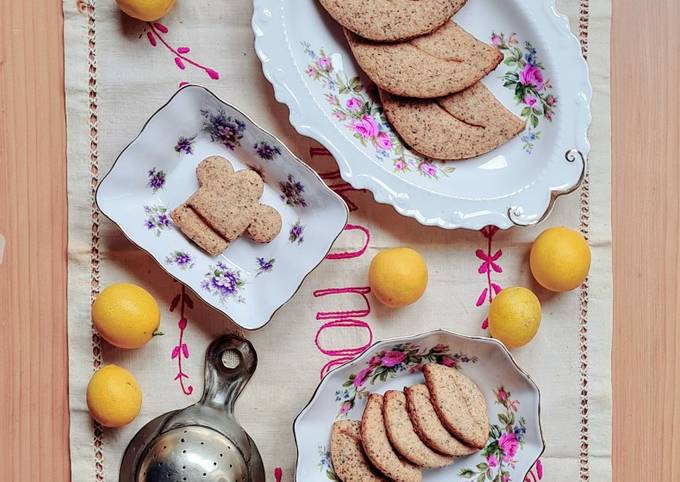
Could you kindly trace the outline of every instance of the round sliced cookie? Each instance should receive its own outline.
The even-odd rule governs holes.
[[[376,394],[370,394],[361,421],[361,440],[367,457],[378,470],[391,479],[400,482],[420,482],[422,478],[421,470],[417,467],[399,457],[395,452],[388,438],[383,419],[383,396]]]
[[[280,215],[277,210],[270,206],[263,204],[259,204],[256,209],[256,213],[253,221],[249,226],[247,231],[252,240],[258,243],[270,243],[279,233],[282,226],[282,220]]]
[[[331,459],[335,473],[342,482],[379,482],[388,480],[378,473],[376,469],[372,467],[366,457],[362,448],[360,437],[360,422],[356,421],[343,420],[334,422],[331,433]]]
[[[437,453],[424,444],[417,434],[410,419],[406,406],[406,398],[403,392],[390,390],[385,393],[383,399],[383,415],[386,432],[392,445],[399,454],[413,464],[426,468],[438,468],[451,464],[455,458]]]
[[[465,445],[448,432],[441,422],[431,402],[429,391],[424,383],[405,388],[406,407],[414,429],[422,441],[428,446],[437,452],[455,457],[463,457],[478,451],[478,449]]]
[[[381,90],[380,95],[385,113],[389,121],[405,142],[414,150],[427,157],[444,160],[457,160],[471,158],[488,152],[507,142],[519,134],[525,128],[525,123],[505,108],[482,83],[478,82],[469,88],[446,97],[428,100],[397,97]]]
[[[200,185],[206,185],[215,180],[221,180],[225,175],[234,174],[234,169],[230,162],[225,158],[219,155],[215,155],[204,158],[197,167],[196,172],[199,184]]]
[[[319,0],[321,4],[336,21],[349,30],[367,39],[378,41],[397,41],[411,38],[429,33],[445,23],[450,18],[465,4],[467,0]]]
[[[353,54],[361,68],[378,87],[394,95],[418,98],[429,98],[440,97],[466,89],[495,69],[503,57],[499,50],[492,46],[480,41],[453,22],[449,21],[433,32],[406,42],[384,43],[367,40],[347,30],[345,34]]]
[[[455,368],[437,364],[425,364],[422,369],[433,406],[443,425],[457,438],[466,444],[480,449],[485,446],[489,435],[489,425],[486,401],[478,386],[472,380],[461,373]]]

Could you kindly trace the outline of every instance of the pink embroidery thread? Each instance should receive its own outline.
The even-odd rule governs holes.
[[[543,469],[541,460],[539,458],[534,466],[527,475],[524,480],[524,482],[537,482],[543,479]]]
[[[276,482],[281,482],[282,478],[282,470],[280,467],[276,467],[274,471],[274,475]]]
[[[358,250],[354,251],[341,252],[329,253],[326,257],[326,259],[336,260],[341,259],[347,259],[359,257],[364,254],[367,249],[370,242],[370,232],[364,226],[351,224],[346,224],[344,230],[347,231],[358,230],[363,232],[365,236],[364,243],[362,247]]]
[[[321,178],[326,181],[339,181],[332,183],[327,183],[329,187],[343,199],[351,212],[355,211],[359,208],[346,196],[346,192],[359,191],[363,192],[366,190],[357,190],[348,183],[342,180],[339,170],[329,172],[319,173]],[[331,156],[331,153],[327,150],[323,148],[317,148],[311,147],[309,151],[311,158],[323,156]]]
[[[489,304],[493,301],[494,295],[497,295],[502,289],[500,285],[492,281],[492,273],[502,273],[503,269],[497,262],[502,256],[502,250],[498,249],[493,255],[492,250],[493,237],[499,229],[495,226],[486,226],[480,231],[487,240],[487,247],[486,252],[481,249],[477,249],[475,254],[482,262],[477,272],[486,276],[487,285],[481,292],[476,301],[476,306],[480,308],[487,300]],[[488,329],[488,317],[481,324],[482,329]]]
[[[362,297],[366,304],[366,308],[361,310],[330,311],[326,312],[317,312],[316,317],[317,320],[323,320],[337,318],[360,317],[364,317],[371,313],[370,303],[366,295],[370,292],[370,287],[349,287],[347,288],[331,288],[313,291],[314,297],[319,297],[338,294],[353,293]]]
[[[360,354],[371,345],[373,338],[372,330],[369,324],[356,318],[364,317],[371,313],[371,307],[367,295],[370,291],[370,287],[350,287],[346,288],[331,288],[313,291],[314,297],[321,297],[331,295],[354,293],[362,297],[366,305],[366,309],[356,310],[324,311],[317,312],[316,317],[317,320],[332,320],[321,325],[317,331],[315,338],[315,344],[320,351],[326,355],[336,357],[324,365],[319,372],[321,378],[334,367],[350,361]],[[329,350],[324,348],[320,345],[319,338],[321,334],[324,330],[338,327],[362,328],[367,331],[369,341],[364,345],[357,347],[346,348],[335,350]]]
[[[218,80],[220,77],[219,73],[215,70],[200,64],[190,58],[186,54],[190,53],[190,48],[183,46],[176,49],[171,46],[165,39],[163,35],[168,33],[169,29],[160,22],[148,22],[147,24],[150,30],[146,32],[147,39],[152,46],[156,47],[159,40],[166,49],[174,55],[174,61],[177,67],[181,70],[186,70],[186,63],[191,65],[206,72],[209,77],[214,80]]]
[[[193,385],[184,386],[184,379],[190,379],[189,375],[184,372],[182,366],[182,359],[189,359],[189,350],[187,344],[183,342],[185,332],[187,325],[187,320],[185,317],[185,307],[193,309],[193,302],[186,293],[184,285],[181,285],[181,292],[174,297],[171,303],[169,312],[173,312],[181,301],[180,310],[180,319],[178,323],[179,333],[179,339],[178,343],[173,349],[171,355],[171,359],[177,359],[178,372],[174,379],[179,380],[180,388],[185,395],[191,395],[193,391]]]
[[[319,350],[319,351],[328,356],[343,357],[355,357],[362,353],[372,344],[373,336],[372,331],[369,324],[363,321],[349,318],[344,319],[340,319],[325,323],[318,330],[315,337],[315,344]],[[369,337],[368,341],[363,345],[357,347],[340,349],[336,350],[326,349],[321,346],[319,339],[322,332],[327,329],[338,328],[343,328],[341,327],[362,328],[367,330]]]

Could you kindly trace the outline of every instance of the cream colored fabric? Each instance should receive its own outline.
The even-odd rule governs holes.
[[[92,228],[91,173],[96,160],[100,177],[146,120],[175,91],[181,81],[203,83],[227,101],[231,101],[285,141],[301,157],[309,161],[312,142],[296,134],[287,121],[287,108],[277,103],[255,57],[250,21],[252,9],[250,1],[181,0],[165,22],[171,30],[167,36],[175,46],[189,45],[193,59],[220,72],[220,81],[211,80],[205,71],[191,67],[181,72],[166,48],[149,45],[144,25],[122,17],[112,0],[88,6],[83,0],[64,0],[67,88],[69,180],[69,344],[72,480],[117,482],[120,459],[127,442],[142,425],[160,413],[195,402],[202,391],[203,351],[211,338],[233,329],[225,319],[196,300],[194,309],[187,309],[188,325],[183,335],[191,356],[181,361],[193,394],[186,396],[175,379],[178,361],[169,356],[179,337],[179,313],[167,309],[180,288],[151,258],[128,242],[120,231],[101,216],[99,228]],[[292,481],[296,454],[291,422],[315,391],[321,367],[332,359],[317,349],[313,339],[324,321],[316,319],[319,312],[363,307],[361,296],[313,296],[317,289],[366,286],[366,271],[371,257],[382,246],[411,245],[423,252],[430,267],[430,287],[419,304],[399,311],[389,311],[370,298],[371,313],[361,319],[369,323],[376,339],[411,334],[439,327],[478,336],[487,307],[474,305],[487,280],[478,271],[477,249],[487,250],[487,240],[479,232],[447,231],[424,227],[373,201],[369,193],[348,192],[347,197],[358,206],[349,222],[367,227],[372,239],[365,255],[351,259],[325,261],[306,281],[297,295],[264,330],[246,334],[258,350],[259,368],[237,405],[237,415],[261,449],[270,481],[277,466],[283,468],[283,481]],[[588,52],[594,91],[589,184],[590,240],[594,254],[587,295],[587,333],[579,333],[582,302],[579,291],[554,297],[540,290],[545,317],[536,341],[514,355],[541,387],[543,426],[547,449],[542,459],[544,479],[553,482],[584,480],[603,482],[611,479],[611,426],[610,355],[612,316],[610,201],[609,40],[610,2],[591,0],[589,8],[581,9],[577,0],[561,0],[557,7],[570,16],[573,31],[579,32],[579,19],[588,25]],[[161,329],[164,333],[142,350],[125,352],[104,345],[101,353],[94,347],[89,314],[91,290],[121,280],[139,283],[154,293],[162,308]],[[133,370],[143,389],[145,402],[140,416],[128,428],[104,431],[98,440],[86,410],[85,387],[99,356],[106,363],[116,363]],[[541,228],[561,224],[579,228],[582,206],[579,192],[559,201],[551,220],[539,228],[513,230],[495,234],[492,250],[502,249],[502,273],[493,273],[493,281],[505,287],[519,284],[533,286],[527,263],[528,245]],[[342,348],[367,342],[365,330],[335,329],[321,332],[322,346]],[[587,457],[582,456],[581,380],[587,378]],[[362,244],[359,230],[340,237],[335,250],[356,248]],[[317,157],[312,163],[320,172],[335,170],[331,160]],[[587,365],[583,365],[582,342],[587,341]],[[87,57],[95,44],[97,57]],[[91,24],[93,10],[97,21]]]

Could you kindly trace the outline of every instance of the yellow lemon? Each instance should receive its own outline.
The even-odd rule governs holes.
[[[427,266],[422,256],[415,250],[408,248],[392,248],[382,250],[372,259],[369,270],[369,284],[374,295],[384,304],[391,307],[402,307],[413,303],[421,297],[427,287],[428,277]]]
[[[136,418],[141,409],[142,395],[139,385],[133,375],[128,370],[112,364],[103,367],[92,376],[87,388],[87,403],[91,416],[105,427],[120,427],[129,423]]]
[[[144,289],[136,285],[127,283],[118,283],[109,286],[101,292],[95,301],[92,308],[92,319],[95,327],[104,339],[115,346],[129,349],[141,347],[149,341],[159,326],[160,320],[160,310],[154,298]]]
[[[539,329],[541,318],[541,308],[539,300],[531,290],[523,287],[511,287],[503,290],[494,298],[489,310],[489,330],[492,337],[501,341],[509,348],[521,347],[531,341]]]
[[[120,9],[128,15],[134,18],[145,21],[154,21],[159,19],[167,14],[171,10],[175,3],[175,0],[116,0]]]
[[[533,276],[540,285],[549,290],[557,292],[571,291],[581,285],[589,272],[591,260],[591,253],[587,242],[579,232],[563,227],[553,227],[542,232],[533,243],[530,256],[530,265]]]

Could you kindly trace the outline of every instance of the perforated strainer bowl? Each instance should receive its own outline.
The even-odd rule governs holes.
[[[235,419],[233,413],[234,402],[254,372],[257,364],[257,358],[253,347],[247,340],[233,336],[225,336],[214,341],[208,348],[206,353],[204,394],[199,402],[179,411],[170,412],[151,421],[138,432],[129,444],[122,461],[119,482],[264,482],[265,478],[262,460],[255,444]]]

